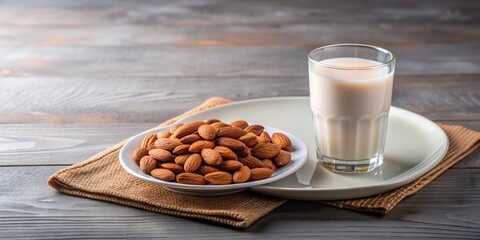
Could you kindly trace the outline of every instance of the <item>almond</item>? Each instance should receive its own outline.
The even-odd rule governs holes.
[[[211,124],[216,122],[220,122],[220,120],[216,119],[210,119],[206,121],[207,124]]]
[[[259,168],[264,167],[264,165],[262,161],[255,157],[251,155],[250,155],[246,157],[240,157],[239,156],[238,161],[247,166],[251,168]]]
[[[223,161],[224,160],[237,160],[237,155],[230,149],[226,147],[221,146],[217,146],[213,149],[216,151],[221,155]]]
[[[148,149],[141,147],[137,148],[132,152],[132,158],[135,162],[139,163],[140,159],[144,156],[148,155]]]
[[[281,149],[280,145],[275,144],[271,143],[258,143],[251,151],[252,155],[253,155],[260,158],[270,158],[275,156],[279,153]]]
[[[247,133],[243,130],[239,128],[235,127],[221,127],[216,130],[216,135],[219,137],[227,137],[231,138],[236,139],[246,134]]]
[[[250,178],[248,179],[251,181],[253,181],[265,179],[269,177],[273,174],[273,171],[271,169],[267,168],[255,168],[250,170],[251,174]]]
[[[170,152],[166,150],[160,149],[152,149],[150,150],[149,150],[148,154],[155,159],[164,162],[169,161],[173,159],[173,158]]]
[[[172,126],[169,131],[171,131],[169,132],[173,135],[177,129],[183,125],[184,124],[178,124],[173,126]]]
[[[167,169],[162,169],[158,168],[151,171],[150,174],[154,177],[161,180],[170,182],[175,180],[175,174],[171,171]]]
[[[161,131],[157,133],[157,138],[169,138],[172,134],[168,131]]]
[[[220,154],[216,151],[213,149],[207,149],[207,148],[201,150],[201,155],[203,159],[204,162],[210,165],[217,165],[221,163],[222,162],[222,158]]]
[[[189,150],[190,152],[195,153],[199,152],[203,149],[213,149],[215,146],[216,145],[212,142],[210,141],[200,140],[195,142],[190,145]]]
[[[258,143],[258,141],[257,136],[253,133],[250,132],[245,135],[241,136],[238,140],[239,140],[244,143],[247,147],[252,147]]]
[[[168,138],[170,139],[179,141],[180,139],[172,135]]]
[[[258,138],[258,142],[261,143],[270,143],[271,141],[270,135],[266,132],[262,132]]]
[[[235,120],[237,121],[232,121],[234,122],[230,123],[231,126],[241,128],[239,129],[244,129],[249,126],[247,122],[243,120]]]
[[[174,161],[175,161],[175,163],[179,165],[184,166],[184,165],[186,161],[192,154],[183,154],[185,155],[180,155],[176,157]]]
[[[183,144],[178,146],[171,152],[174,154],[178,155],[187,154],[189,153],[189,149],[190,145],[188,144]]]
[[[196,173],[203,175],[207,175],[206,174],[218,171],[220,171],[220,170],[214,167],[206,165],[204,165],[200,166],[197,170]]]
[[[157,168],[157,161],[153,158],[152,157],[147,155],[147,156],[142,157],[139,164],[140,168],[141,171],[147,174],[149,174],[153,169]]]
[[[181,142],[178,140],[166,138],[160,138],[155,141],[154,146],[157,148],[169,151],[173,151],[177,146],[181,145]]]
[[[276,169],[276,167],[274,163],[269,159],[263,159],[262,162],[264,163],[264,167],[271,169],[273,171],[277,170]]]
[[[235,171],[242,167],[244,165],[240,162],[235,160],[224,160],[226,161],[222,161],[217,167],[222,170],[228,172]]]
[[[281,149],[288,151],[289,151],[292,145],[291,141],[290,140],[285,134],[281,133],[274,133],[272,136],[271,140],[273,144],[274,143],[280,145]]]
[[[184,144],[191,144],[197,141],[202,140],[202,138],[197,134],[192,134],[185,136],[180,139],[180,142]]]
[[[233,174],[233,182],[238,183],[242,183],[248,181],[251,175],[251,172],[249,167],[247,166],[243,166]]]
[[[185,172],[190,173],[192,173],[196,171],[200,166],[202,162],[202,158],[201,158],[200,154],[193,154],[187,159],[183,167],[184,167]]]
[[[279,154],[274,157],[273,160],[274,161],[276,165],[281,166],[287,165],[291,160],[291,153],[287,151],[283,150],[281,150]]]
[[[188,135],[193,133],[196,132],[201,125],[206,124],[202,121],[193,121],[184,124],[176,129],[173,135],[178,138],[181,138]]]
[[[219,137],[221,138],[217,138],[215,142],[216,142],[217,145],[223,146],[233,150],[243,150],[248,147],[242,142],[238,140],[230,138],[224,137]]]
[[[237,156],[240,157],[246,157],[250,155],[251,155],[250,149],[249,148],[245,148],[241,150],[236,150],[234,151]]]
[[[244,130],[247,132],[251,132],[258,136],[263,132],[264,128],[263,126],[259,125],[251,125],[247,127]]]
[[[198,133],[203,139],[207,140],[211,140],[215,139],[216,134],[216,130],[211,126],[208,124],[203,124],[205,125],[201,125],[198,129]]]
[[[183,167],[180,165],[173,163],[162,163],[160,166],[165,169],[167,169],[175,173],[181,173],[185,172]]]
[[[210,124],[214,129],[217,129],[223,127],[230,127],[230,125],[223,122],[217,122]]]
[[[204,178],[202,175],[194,173],[181,173],[176,176],[176,181],[179,183],[185,184],[204,185],[209,183],[204,179]]]
[[[145,149],[149,149],[153,148],[154,143],[157,139],[157,135],[155,133],[151,133],[151,134],[146,135],[142,141],[140,147],[147,148]]]
[[[222,171],[219,171],[215,172],[209,173],[204,176],[205,180],[206,180],[211,183],[217,185],[221,185],[228,184],[232,183],[232,175],[229,173]]]

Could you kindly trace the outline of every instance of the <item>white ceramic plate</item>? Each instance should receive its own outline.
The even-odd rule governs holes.
[[[384,164],[373,172],[360,174],[342,174],[330,172],[317,163],[315,155],[315,146],[312,122],[308,97],[283,97],[277,98],[260,99],[238,102],[207,110],[183,119],[178,122],[215,118],[228,122],[240,119],[260,123],[285,130],[297,136],[305,142],[309,150],[307,163],[294,174],[275,182],[260,186],[250,188],[250,190],[266,194],[290,199],[311,200],[326,200],[357,198],[381,193],[392,190],[413,181],[437,165],[443,158],[448,148],[448,140],[446,134],[434,123],[419,115],[403,109],[392,107],[390,112],[385,152]]]
[[[121,149],[119,157],[122,167],[128,172],[137,177],[146,181],[161,185],[168,190],[180,193],[194,195],[211,196],[228,194],[245,190],[246,188],[269,183],[283,178],[295,172],[306,163],[308,153],[307,151],[307,147],[299,138],[288,132],[262,124],[265,128],[265,131],[271,134],[278,132],[286,134],[290,139],[292,143],[292,152],[291,150],[292,161],[287,165],[277,169],[270,178],[245,183],[224,185],[201,185],[181,184],[173,182],[162,181],[140,171],[139,167],[131,157],[133,150],[140,146],[142,139],[148,134],[164,130],[169,129],[169,126],[161,128],[152,129],[139,134],[130,139]],[[194,118],[186,118],[174,124],[189,121]]]

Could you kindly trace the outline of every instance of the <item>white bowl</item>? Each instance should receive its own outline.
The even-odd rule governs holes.
[[[184,184],[173,182],[162,181],[140,171],[139,167],[135,161],[131,158],[132,152],[141,145],[142,140],[146,135],[169,129],[170,126],[148,130],[133,137],[123,146],[120,152],[119,159],[122,166],[129,173],[143,180],[153,183],[161,185],[168,190],[184,194],[195,195],[210,196],[223,195],[241,191],[247,188],[273,182],[288,176],[296,171],[304,165],[307,159],[308,153],[307,146],[299,138],[288,132],[275,128],[263,125],[265,129],[270,135],[276,132],[282,133],[288,136],[292,143],[292,147],[293,151],[291,152],[292,160],[288,165],[278,168],[274,172],[270,178],[249,182],[224,185],[215,185],[211,184],[205,185],[200,185]]]

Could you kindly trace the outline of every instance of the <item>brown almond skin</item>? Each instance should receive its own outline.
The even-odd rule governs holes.
[[[234,151],[237,156],[240,157],[246,157],[252,154],[251,153],[251,152],[249,148],[245,148],[241,150],[236,150]]]
[[[161,139],[157,139],[154,144],[156,148],[163,149],[169,151],[173,151],[177,146],[181,145],[181,142],[179,140],[167,138],[159,138]]]
[[[271,169],[267,168],[255,168],[250,170],[251,174],[250,178],[248,179],[251,181],[253,181],[265,179],[269,177],[273,174],[273,171]]]
[[[157,140],[157,136],[156,133],[153,133],[146,135],[142,141],[140,147],[146,148],[149,149],[153,148],[153,146],[156,140]]]
[[[238,161],[247,166],[251,168],[259,168],[264,167],[264,165],[262,161],[255,157],[251,155],[250,155],[246,157],[240,157],[239,156]]]
[[[251,175],[251,172],[249,167],[247,166],[243,166],[233,174],[233,182],[238,183],[242,183],[248,181]]]
[[[218,185],[223,185],[232,183],[232,178],[233,178],[232,174],[222,171],[219,171],[215,172],[209,173],[204,176],[204,179],[213,184]]]
[[[242,141],[247,147],[251,147],[255,146],[258,142],[258,137],[253,133],[247,133],[239,138],[238,140]]]
[[[145,156],[149,154],[148,153],[149,150],[145,148],[141,147],[137,148],[132,152],[132,158],[135,162],[139,163],[140,159]]]
[[[194,172],[199,168],[203,161],[200,155],[201,154],[193,154],[187,159],[183,167],[184,167],[185,172],[189,173],[193,173]]]
[[[168,131],[161,131],[157,133],[157,138],[169,138],[172,134]]]
[[[202,185],[208,184],[208,180],[207,182],[202,175],[195,173],[181,173],[176,176],[176,181],[179,183],[185,184]]]
[[[215,147],[215,143],[214,143],[210,141],[203,140],[199,140],[191,144],[189,148],[189,152],[193,153],[197,153],[202,151],[204,149],[212,149]]]
[[[202,165],[197,169],[196,173],[203,175],[205,175],[209,173],[220,171],[219,169],[211,166],[206,165]]]
[[[216,136],[216,132],[215,128],[214,128],[208,124],[203,124],[205,125],[201,125],[198,129],[198,133],[200,136],[201,137],[206,140],[214,140]]]
[[[201,155],[204,162],[210,165],[214,165],[212,166],[219,165],[221,162],[222,164],[222,158],[220,154],[216,151],[213,149],[202,149],[201,151]]]
[[[201,125],[205,124],[205,122],[201,121],[194,121],[186,123],[179,127],[178,128],[172,135],[178,138],[181,138],[188,135],[193,133],[196,132]]]
[[[197,141],[202,140],[202,137],[197,134],[192,134],[185,136],[180,139],[180,142],[183,144],[191,144]]]
[[[236,139],[246,134],[246,132],[242,129],[235,127],[222,127],[217,129],[216,128],[216,133],[217,137],[227,137],[231,138]]]
[[[176,159],[174,160],[176,164],[183,166],[184,166],[184,165],[186,161],[192,154],[182,154],[184,155],[180,155],[174,158]]]
[[[161,149],[150,149],[148,153],[149,155],[157,160],[164,162],[169,161],[173,159],[171,154],[169,151]]]
[[[167,169],[175,173],[181,173],[185,172],[183,167],[182,166],[175,163],[162,163],[160,166],[165,169]]]
[[[284,166],[291,162],[291,153],[287,151],[283,150],[281,150],[279,154],[276,155],[273,159],[273,160],[277,166]]]
[[[189,149],[190,145],[188,144],[184,144],[177,146],[172,152],[173,154],[178,155],[188,154],[189,153]]]
[[[264,127],[260,125],[251,125],[244,129],[247,132],[251,132],[258,136],[264,131]]]
[[[174,134],[177,129],[183,125],[184,124],[179,124],[172,126],[169,131],[172,135]]]
[[[247,122],[243,120],[235,120],[237,121],[232,121],[234,122],[230,123],[231,126],[241,128],[239,129],[244,129],[249,126]]]
[[[235,151],[236,150],[243,150],[248,147],[242,142],[238,140],[230,138],[224,137],[220,137],[215,140],[216,145],[223,146]]]
[[[263,159],[262,162],[264,163],[264,167],[271,169],[273,171],[277,170],[276,169],[276,165],[271,161],[273,160],[267,159]]]
[[[217,166],[219,169],[225,171],[230,172],[235,171],[241,168],[244,165],[240,162],[235,160],[227,160],[223,161],[219,164]]]
[[[269,143],[271,142],[271,138],[267,132],[262,132],[258,137],[258,142],[261,143]]]
[[[261,137],[266,138],[270,143],[271,139],[271,138],[269,134],[267,134],[269,133],[264,131],[258,136]]]
[[[221,146],[217,146],[213,149],[216,151],[221,155],[223,161],[224,160],[236,160],[238,159],[236,154],[230,149],[226,147]]]
[[[140,168],[141,171],[147,174],[151,174],[150,173],[153,169],[157,168],[157,161],[152,157],[147,155],[147,156],[142,157],[139,164]]]
[[[171,171],[167,169],[162,169],[158,168],[151,171],[150,174],[154,177],[161,180],[171,182],[175,180],[175,174]]]
[[[292,144],[290,140],[285,134],[281,133],[275,133],[272,135],[271,142],[280,145],[283,150],[289,151],[292,146]]]
[[[210,124],[214,129],[217,129],[223,127],[230,127],[230,125],[222,122],[217,122]]]
[[[252,155],[253,155],[259,158],[270,158],[275,156],[279,153],[281,149],[280,145],[271,143],[258,143],[251,151]]]
[[[216,119],[210,119],[206,121],[207,124],[211,124],[217,122],[222,122],[220,120]]]

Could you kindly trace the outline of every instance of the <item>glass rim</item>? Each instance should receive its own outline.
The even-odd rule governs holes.
[[[364,44],[348,43],[342,43],[340,44],[333,44],[320,47],[316,48],[309,53],[308,55],[308,59],[318,65],[328,68],[343,70],[366,70],[385,67],[395,62],[396,58],[395,54],[383,48],[371,45]],[[330,48],[334,48],[337,47],[360,47],[372,49],[386,54],[391,56],[391,59],[387,61],[380,64],[373,65],[364,67],[343,67],[322,63],[318,60],[314,60],[312,55],[317,52],[320,51]]]

